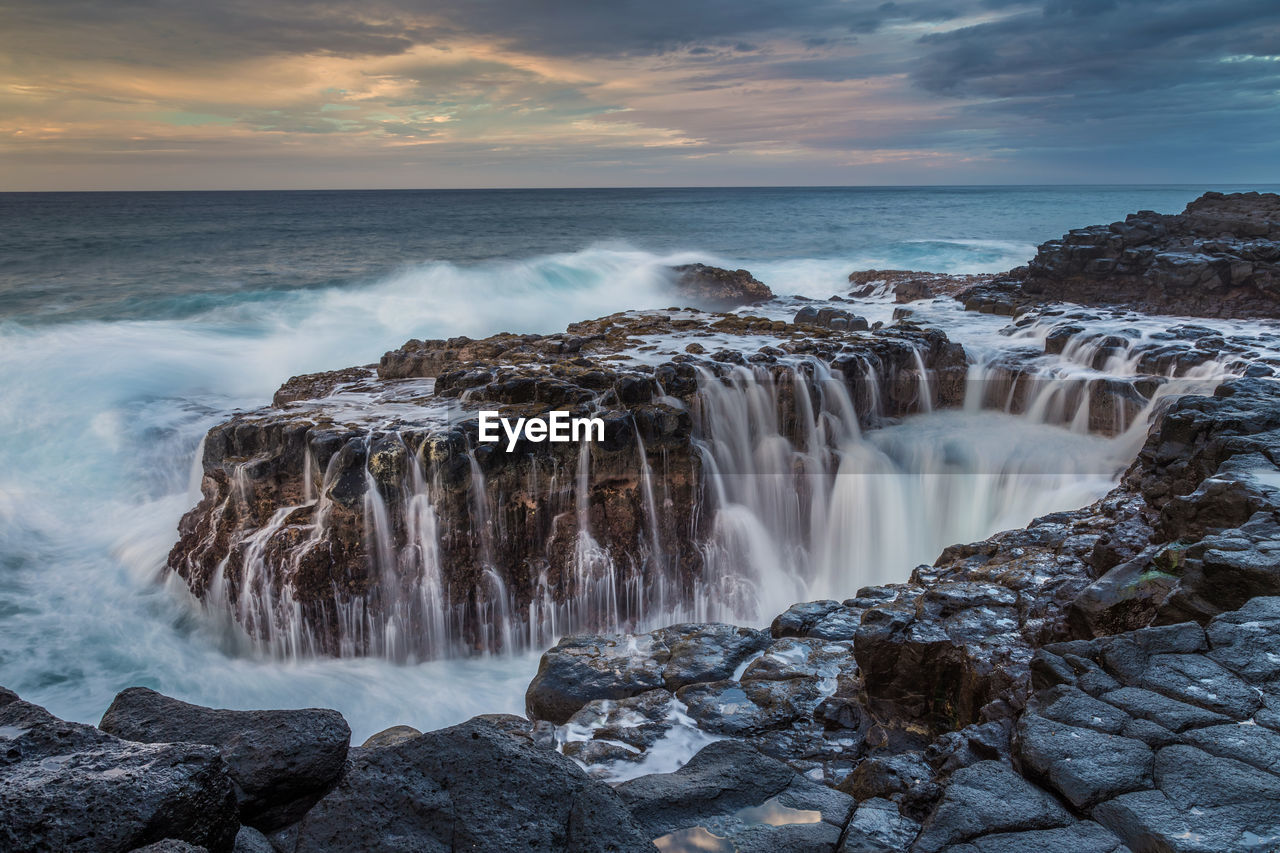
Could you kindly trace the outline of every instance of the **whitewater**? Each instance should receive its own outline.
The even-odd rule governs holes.
[[[189,198],[201,227],[158,247],[145,230],[164,228],[145,217],[126,235],[109,233],[120,225],[82,213],[68,200],[35,226],[20,199],[7,195],[0,204],[6,235],[0,243],[0,585],[0,683],[65,718],[94,723],[118,690],[138,684],[203,705],[234,708],[323,706],[341,710],[357,739],[394,724],[436,729],[481,712],[523,712],[523,694],[541,650],[401,665],[377,659],[281,660],[245,649],[162,571],[180,518],[198,499],[197,449],[204,432],[236,410],[261,406],[289,376],[371,362],[409,338],[557,331],[570,322],[625,310],[672,305],[666,267],[694,261],[750,270],[780,295],[824,298],[847,289],[846,274],[864,268],[911,268],[954,273],[1004,270],[1023,262],[1066,225],[1105,220],[1133,208],[1180,209],[1200,188],[1131,188],[1121,192],[1055,190],[1038,197],[989,191],[971,198],[919,191],[832,200],[831,191],[629,198],[623,192],[566,202],[561,198],[495,199],[435,226],[438,239],[412,259],[388,251],[396,232],[376,215],[345,239],[338,224],[302,239],[279,226],[309,209],[295,197],[253,201],[253,216],[225,208],[224,199]],[[768,604],[784,606],[805,593],[841,594],[838,564],[857,548],[882,548],[864,556],[887,573],[866,583],[900,580],[947,545],[1027,522],[1039,512],[1085,504],[1112,483],[1114,459],[1096,469],[1037,473],[1071,480],[1047,506],[1024,494],[961,518],[946,513],[958,498],[933,485],[886,513],[924,512],[934,538],[876,546],[875,532],[901,522],[858,514],[866,481],[837,481],[829,500],[857,522],[821,537],[814,555],[819,581],[776,589]],[[958,412],[917,429],[906,423],[879,435],[877,464],[926,467],[929,453],[1030,454],[1047,440],[1033,430],[1019,434],[1028,447],[990,448],[1000,414]],[[943,312],[938,324],[968,347],[1001,346],[994,323]],[[969,480],[948,479],[945,486],[973,494],[988,468],[980,461]],[[540,219],[520,206],[575,210],[570,220]],[[1074,436],[1067,453],[1085,459],[1097,437]],[[644,222],[629,220],[628,205],[646,207]],[[270,264],[246,256],[255,239]],[[689,217],[701,217],[700,228],[680,228]],[[254,225],[236,231],[236,214]],[[113,208],[97,199],[96,216]],[[264,237],[263,220],[279,229]]]

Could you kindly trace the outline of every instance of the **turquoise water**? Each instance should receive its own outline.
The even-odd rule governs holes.
[[[518,711],[537,656],[396,666],[380,661],[315,661],[298,665],[232,656],[219,630],[197,615],[181,589],[157,583],[180,515],[194,503],[190,474],[200,436],[235,408],[260,405],[291,374],[371,362],[408,338],[560,329],[568,322],[626,309],[669,305],[663,267],[693,260],[749,269],[779,292],[828,297],[851,270],[871,267],[966,272],[1003,270],[1028,260],[1037,244],[1075,226],[1111,221],[1139,208],[1176,212],[1207,187],[626,190],[419,192],[0,194],[0,683],[66,717],[94,722],[121,688],[140,683],[192,701],[229,707],[326,706],[342,709],[360,736],[398,722],[434,728],[483,711]]]

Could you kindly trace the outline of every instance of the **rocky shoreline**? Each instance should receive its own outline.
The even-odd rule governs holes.
[[[673,283],[702,307],[621,314],[573,325],[561,334],[409,342],[374,366],[290,379],[267,408],[241,414],[211,431],[203,447],[203,500],[185,517],[168,565],[214,613],[227,613],[265,651],[289,656],[378,654],[400,660],[551,644],[528,691],[526,717],[491,715],[425,734],[400,726],[350,748],[348,724],[333,710],[231,712],[195,707],[138,687],[121,692],[97,728],[65,721],[0,690],[0,847],[17,850],[330,851],[354,850],[797,851],[1265,851],[1280,848],[1280,392],[1280,334],[1269,324],[1231,326],[1223,318],[1280,318],[1280,196],[1209,194],[1175,217],[1145,212],[1045,243],[1029,266],[1002,275],[954,277],[899,271],[854,272],[848,294],[820,302],[777,298],[749,274],[694,265],[673,272]],[[853,598],[799,602],[759,629],[698,618],[646,631],[653,613],[750,612],[736,596],[750,576],[709,574],[708,545],[720,542],[707,484],[720,475],[715,414],[732,393],[789,445],[805,477],[830,476],[840,429],[872,432],[905,416],[991,403],[1096,435],[1139,435],[1140,449],[1105,497],[977,542],[953,545],[903,582],[865,586]],[[484,405],[527,415],[558,408],[604,417],[606,441],[591,447],[527,443],[509,455],[477,442],[474,412]],[[998,334],[1016,345],[982,357],[928,323],[961,310],[1011,319]],[[1136,328],[1140,312],[1217,319],[1173,322],[1154,333]],[[889,321],[858,313],[877,299]]]

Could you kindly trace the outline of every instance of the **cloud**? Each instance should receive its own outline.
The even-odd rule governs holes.
[[[192,0],[0,0],[0,162],[0,182],[77,179],[108,163],[111,175],[168,174],[160,164],[183,164],[218,174],[316,175],[315,186],[365,179],[384,168],[392,186],[409,170],[423,183],[474,180],[619,183],[963,181],[1038,179],[1150,180],[1223,168],[1280,180],[1271,164],[1280,160],[1280,7],[1272,0],[806,0],[467,0],[379,0],[358,4],[313,0],[196,2]]]

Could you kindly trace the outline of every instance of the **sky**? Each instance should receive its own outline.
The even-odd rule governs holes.
[[[638,0],[367,0],[0,0],[0,190],[338,188],[1280,182],[1280,0]]]

